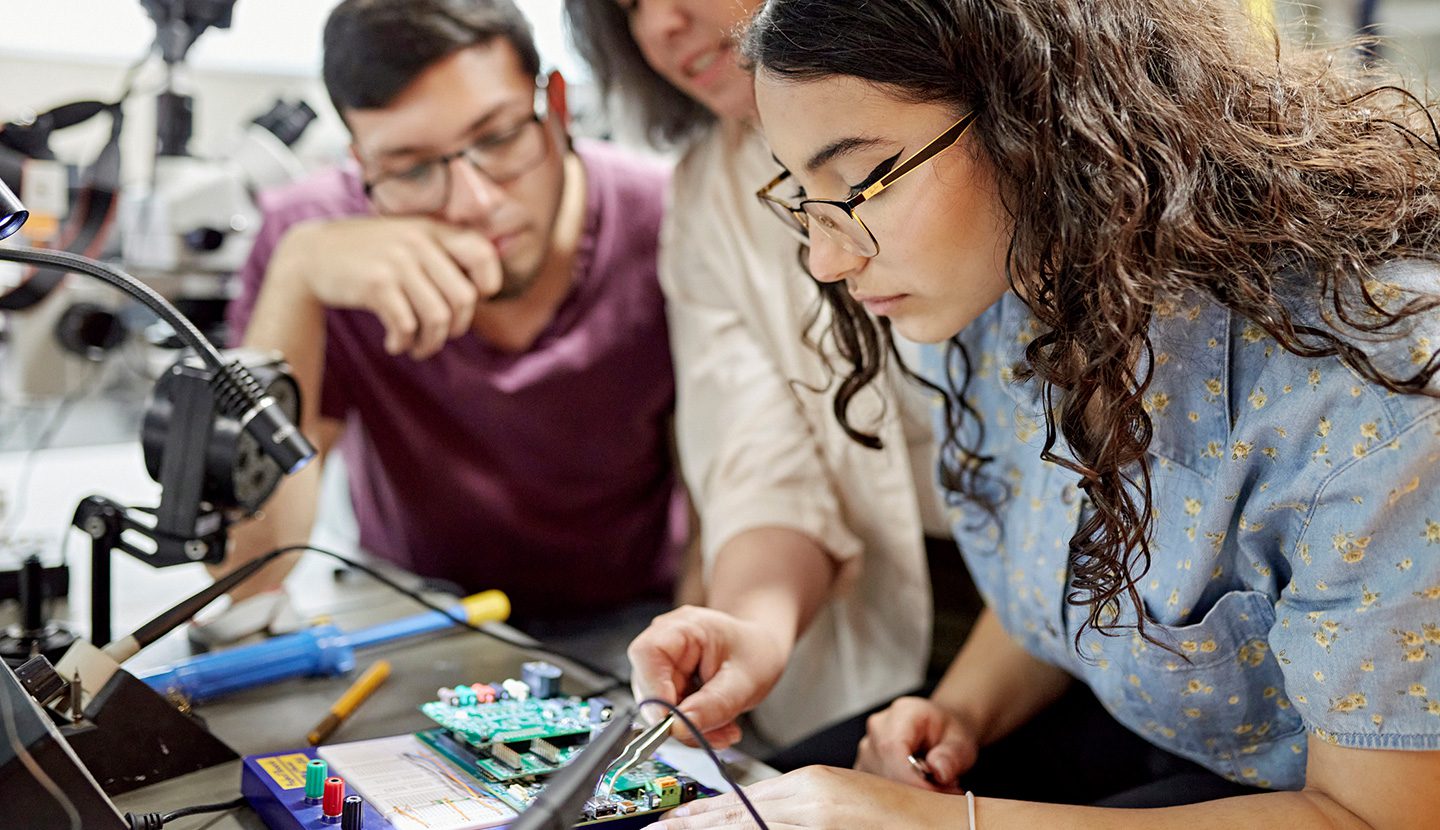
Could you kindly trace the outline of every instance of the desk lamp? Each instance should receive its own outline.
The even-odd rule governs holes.
[[[78,273],[103,281],[145,306],[171,326],[192,352],[174,363],[157,384],[146,416],[142,440],[148,473],[162,486],[158,508],[130,508],[97,496],[87,497],[77,509],[73,523],[92,537],[92,643],[76,642],[60,661],[59,674],[45,682],[83,680],[72,692],[72,714],[83,710],[84,728],[62,729],[68,743],[105,790],[113,794],[235,757],[230,750],[97,650],[110,639],[110,563],[116,548],[157,567],[200,561],[215,563],[225,558],[228,524],[258,509],[286,474],[297,472],[316,452],[294,424],[299,412],[299,390],[279,360],[222,354],[195,326],[154,290],[115,267],[70,253],[0,246],[0,259]],[[0,240],[14,233],[28,216],[18,197],[0,180]],[[150,640],[170,629],[151,625]],[[170,628],[184,619],[172,616],[167,623]]]
[[[92,495],[77,508],[74,523],[93,538],[92,642],[103,646],[110,638],[110,551],[120,549],[158,568],[198,561],[217,563],[225,556],[228,524],[235,516],[253,513],[273,491],[282,475],[297,472],[316,452],[295,425],[299,412],[299,390],[279,360],[257,355],[223,355],[197,328],[153,289],[113,266],[67,252],[0,247],[0,259],[79,273],[105,282],[148,308],[168,324],[194,353],[178,360],[159,381],[145,417],[142,441],[148,473],[162,486],[161,504],[155,509],[132,509]],[[11,190],[0,181],[0,239],[15,232],[29,215]],[[138,546],[128,541],[139,535],[150,543]]]

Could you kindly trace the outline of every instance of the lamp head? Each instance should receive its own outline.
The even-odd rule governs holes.
[[[0,240],[7,238],[18,230],[27,221],[29,214],[19,199],[3,180],[0,180]]]

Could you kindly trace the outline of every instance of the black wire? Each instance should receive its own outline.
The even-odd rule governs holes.
[[[168,823],[179,818],[200,814],[226,811],[246,806],[247,802],[245,798],[241,797],[228,802],[194,806],[183,808],[162,815],[162,823]]]
[[[165,825],[179,818],[208,813],[222,812],[245,807],[248,801],[243,797],[227,802],[193,806],[182,808],[166,813],[155,812],[145,813],[126,813],[124,819],[131,830],[160,830]]]
[[[379,582],[406,596],[429,610],[440,613],[456,625],[517,648],[568,662],[596,676],[612,681],[592,694],[601,695],[629,686],[629,680],[590,662],[560,650],[537,645],[508,637],[474,624],[462,616],[456,616],[447,609],[429,600],[422,595],[402,585],[374,567],[333,551],[307,544],[296,544],[273,550],[252,561],[259,564],[245,579],[259,572],[260,566],[288,553],[308,551],[328,556],[362,572]]]
[[[688,717],[680,710],[677,704],[656,698],[648,698],[636,704],[637,717],[641,708],[651,704],[660,705],[676,716],[686,727],[715,764],[717,770],[739,798],[761,830],[769,830],[763,818],[740,786],[732,776],[714,748]]]

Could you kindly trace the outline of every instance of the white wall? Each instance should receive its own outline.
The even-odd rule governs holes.
[[[192,92],[196,98],[194,151],[202,155],[221,152],[237,127],[266,109],[277,96],[303,97],[321,116],[296,148],[307,161],[319,163],[344,152],[345,134],[319,82],[320,40],[324,20],[338,0],[237,0],[232,29],[207,31],[190,52]],[[0,0],[11,6],[0,32],[0,120],[7,121],[69,101],[90,98],[110,100],[120,93],[123,70],[143,53],[153,38],[154,26],[137,0]],[[161,79],[157,65],[141,77],[138,93],[126,107],[126,124],[122,147],[127,180],[146,176],[154,140],[153,98],[142,93],[155,90]],[[577,81],[588,77],[564,35],[560,0],[517,0],[531,20],[543,58]],[[89,124],[58,135],[53,146],[68,161],[87,162],[103,142],[107,126]]]

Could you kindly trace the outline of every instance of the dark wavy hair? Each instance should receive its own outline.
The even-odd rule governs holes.
[[[646,61],[631,32],[629,14],[614,0],[565,0],[565,10],[571,41],[595,74],[603,95],[609,100],[620,94],[634,106],[651,144],[659,148],[677,145],[707,130],[716,120],[712,112],[664,79]]]
[[[1361,349],[1363,340],[1394,338],[1405,320],[1440,305],[1434,296],[1412,295],[1402,304],[1381,302],[1370,292],[1377,265],[1402,258],[1436,259],[1440,211],[1440,142],[1430,106],[1339,53],[1287,47],[1225,0],[769,0],[750,28],[745,50],[761,75],[792,82],[847,75],[880,85],[900,100],[979,110],[970,145],[994,168],[1013,229],[1006,258],[1007,278],[1041,323],[1042,333],[1027,346],[1023,374],[1042,383],[1046,428],[1043,456],[1076,472],[1094,508],[1070,540],[1071,604],[1089,609],[1085,627],[1119,634],[1113,611],[1122,600],[1133,604],[1142,636],[1148,619],[1135,584],[1149,566],[1152,512],[1148,451],[1153,427],[1141,399],[1150,381],[1148,328],[1158,305],[1184,292],[1200,292],[1261,327],[1285,349],[1305,357],[1335,356],[1371,381],[1396,392],[1422,393],[1438,367],[1434,353],[1409,377],[1382,372]],[[960,439],[970,359],[957,337],[950,342],[950,414],[941,452],[942,481],[959,498],[994,509],[979,448]],[[875,338],[852,334],[867,327],[840,284],[822,289],[849,336],[852,377],[873,377],[886,352]],[[1312,274],[1299,298],[1286,274]],[[1056,449],[1062,434],[1070,452]]]

